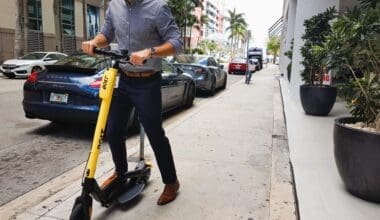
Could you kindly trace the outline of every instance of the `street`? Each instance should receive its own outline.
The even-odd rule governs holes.
[[[1,116],[0,121],[0,162],[0,183],[2,187],[0,194],[0,206],[22,195],[84,162],[87,158],[91,143],[94,126],[57,124],[42,120],[25,118],[22,106],[22,86],[25,79],[10,79],[0,76],[0,98],[1,102],[0,109]],[[180,119],[188,111],[194,108],[198,108],[211,99],[217,98],[224,91],[219,91],[214,97],[208,97],[203,95],[195,99],[193,107],[188,110],[179,109],[164,115],[164,127],[165,127]],[[244,75],[228,75],[228,80],[227,89],[233,84],[242,79]],[[128,147],[136,146],[138,142],[138,136],[135,135],[128,138],[127,143]],[[105,144],[102,150],[108,150],[108,146]]]

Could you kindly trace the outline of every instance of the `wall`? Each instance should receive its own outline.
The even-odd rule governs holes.
[[[294,33],[293,37],[294,37],[293,59],[292,66],[292,75],[290,84],[291,94],[295,100],[299,100],[299,86],[303,83],[301,79],[300,73],[303,67],[300,63],[302,59],[300,52],[300,48],[303,44],[301,37],[304,32],[304,28],[303,24],[305,19],[307,19],[316,14],[325,11],[328,7],[332,6],[336,6],[336,8],[339,8],[339,0],[320,0],[316,1],[304,0],[298,0],[296,6],[295,20],[294,27],[294,31],[288,30],[289,36],[287,32],[287,46],[291,45],[289,41],[292,32]]]

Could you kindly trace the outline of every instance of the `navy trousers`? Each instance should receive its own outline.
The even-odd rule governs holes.
[[[158,73],[151,77],[147,78],[135,78],[127,77],[122,73],[120,73],[119,87],[115,89],[111,104],[106,134],[108,142],[110,146],[113,159],[118,175],[125,173],[128,169],[127,156],[125,141],[126,126],[132,107],[135,107],[138,117],[144,128],[149,141],[153,149],[163,182],[166,184],[174,183],[177,178],[174,162],[169,141],[162,126],[162,116],[161,111],[162,107],[161,92],[161,74]]]

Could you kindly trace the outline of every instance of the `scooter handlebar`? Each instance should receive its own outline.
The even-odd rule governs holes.
[[[111,57],[115,59],[124,59],[125,61],[129,61],[130,57],[128,54],[128,50],[114,51],[106,50],[98,48],[94,48],[94,53],[96,54],[103,55]],[[143,63],[144,64],[148,61],[146,60],[144,60]]]

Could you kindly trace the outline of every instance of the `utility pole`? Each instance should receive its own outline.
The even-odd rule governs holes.
[[[251,35],[251,31],[249,30],[247,30],[246,35],[246,44],[247,42],[246,51],[246,84],[249,84],[250,82],[251,76],[251,72],[249,70],[249,52],[248,54],[249,46],[249,42]]]

